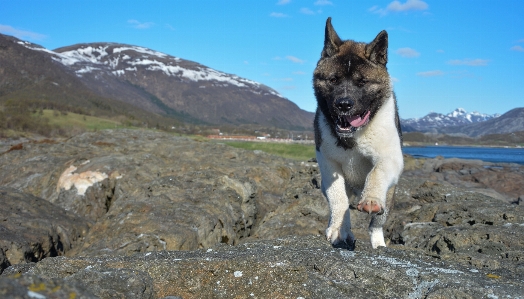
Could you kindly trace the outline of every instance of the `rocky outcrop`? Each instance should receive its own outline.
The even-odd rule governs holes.
[[[128,254],[157,250],[188,250],[211,247],[218,243],[234,245],[247,238],[274,238],[289,234],[319,234],[327,221],[327,206],[318,189],[318,171],[316,165],[305,165],[259,152],[238,150],[222,144],[197,142],[163,133],[124,130],[82,134],[61,143],[27,143],[22,150],[9,152],[0,157],[0,183],[45,199],[59,207],[94,222],[81,245],[74,248],[70,255]]]
[[[406,168],[396,191],[395,206],[385,226],[388,247],[373,251],[368,244],[367,226],[371,217],[351,206],[352,226],[358,241],[354,252],[332,248],[323,237],[328,220],[328,208],[319,188],[321,180],[316,163],[288,160],[257,151],[245,151],[217,143],[203,142],[152,131],[110,130],[79,135],[70,139],[52,142],[23,142],[21,149],[9,151],[11,144],[0,144],[6,151],[0,158],[0,198],[8,209],[0,210],[0,297],[21,298],[44,296],[51,298],[113,298],[289,298],[487,298],[495,296],[517,298],[523,294],[524,210],[514,194],[521,192],[518,182],[502,186],[498,180],[475,181],[470,178],[493,175],[506,181],[519,180],[523,166],[444,159],[415,159],[405,156]],[[27,255],[27,259],[16,258],[16,251]],[[4,244],[20,244],[17,251]],[[33,248],[46,248],[36,252]]]
[[[47,257],[66,254],[72,249],[74,245],[78,245],[89,229],[89,222],[73,213],[66,211],[45,200],[11,188],[0,187],[0,272],[9,265],[30,262],[35,262]]]
[[[522,295],[523,284],[520,278],[511,276],[508,271],[488,272],[435,260],[416,252],[394,248],[382,248],[373,251],[370,246],[361,246],[358,251],[352,252],[342,249],[334,249],[321,237],[310,236],[306,237],[289,237],[268,241],[251,242],[232,247],[225,245],[211,249],[191,251],[165,251],[142,253],[131,256],[86,258],[48,258],[21,271],[12,266],[0,279],[0,289],[7,285],[16,290],[38,285],[41,293],[50,296],[55,295],[53,289],[63,286],[80,298],[176,298],[391,298],[516,298]]]
[[[415,159],[409,156],[405,156],[405,160],[406,164],[404,173],[404,177],[423,179],[435,182],[445,182],[453,185],[462,188],[485,194],[489,196],[511,202],[517,201],[519,197],[524,194],[524,165],[518,164],[493,163],[476,160],[467,160],[454,158],[446,159],[439,157],[432,159]]]

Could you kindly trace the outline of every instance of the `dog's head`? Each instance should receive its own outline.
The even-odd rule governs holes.
[[[389,75],[386,68],[387,60],[388,36],[386,31],[380,32],[370,44],[355,42],[350,40],[342,41],[337,34],[331,24],[331,18],[328,18],[326,23],[324,47],[320,59],[314,72],[313,85],[319,108],[330,124],[334,134],[342,138],[351,138],[356,131],[362,129],[371,121],[382,104],[391,94],[392,90]]]

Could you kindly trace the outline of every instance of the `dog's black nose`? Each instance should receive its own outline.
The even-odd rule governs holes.
[[[349,111],[354,105],[354,101],[348,98],[343,98],[336,100],[335,105],[337,109],[341,112],[349,112]]]

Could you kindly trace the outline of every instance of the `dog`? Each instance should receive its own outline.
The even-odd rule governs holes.
[[[351,230],[349,200],[353,195],[359,199],[357,210],[372,214],[369,229],[372,247],[386,246],[382,228],[392,204],[396,185],[403,169],[402,138],[396,99],[386,66],[388,59],[388,35],[386,31],[380,32],[373,41],[367,44],[350,40],[342,41],[337,34],[328,18],[326,22],[324,46],[319,60],[313,74],[313,84],[317,105],[314,122],[316,154],[321,176],[321,189],[329,204],[330,216],[326,237],[334,247],[354,249],[355,239]]]

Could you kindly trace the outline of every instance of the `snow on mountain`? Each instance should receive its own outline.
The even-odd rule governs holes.
[[[440,128],[447,127],[465,125],[475,123],[483,122],[500,116],[500,114],[496,114],[490,115],[477,112],[468,112],[462,108],[458,108],[448,114],[444,114],[432,112],[421,118],[402,119],[401,123],[403,130],[407,132],[411,131],[434,132],[438,132]]]
[[[90,90],[103,97],[127,103],[144,110],[155,113],[183,119],[188,122],[208,124],[255,124],[297,130],[312,129],[314,113],[305,111],[268,86],[254,81],[213,69],[198,63],[142,47],[115,43],[98,43],[78,44],[57,49],[51,51],[38,45],[22,41],[16,42],[31,50],[44,52],[56,63],[78,78]]]
[[[200,65],[196,64],[191,67],[185,67],[181,66],[182,59],[160,52],[137,46],[131,46],[108,43],[99,46],[85,45],[71,50],[59,51],[52,51],[27,42],[18,42],[29,49],[43,51],[53,55],[53,59],[61,63],[66,66],[76,66],[77,70],[75,71],[78,76],[102,69],[98,67],[92,65],[98,65],[107,67],[114,76],[121,76],[128,72],[134,72],[137,70],[136,66],[145,66],[148,71],[159,71],[168,76],[175,76],[196,82],[201,81],[209,81],[214,82],[214,87],[226,87],[230,84],[238,87],[255,88],[254,92],[260,93],[261,84],[257,82],[222,72]],[[266,87],[266,93],[284,98],[284,97],[274,90]],[[142,54],[141,57],[135,58],[137,53]],[[132,60],[130,53],[134,54]]]

